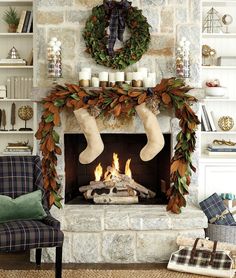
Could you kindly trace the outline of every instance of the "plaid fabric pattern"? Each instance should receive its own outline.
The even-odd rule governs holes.
[[[190,248],[186,247],[178,251],[172,255],[170,261],[174,262],[177,264],[181,265],[198,266],[204,268],[211,268],[221,270],[230,270],[232,267],[232,261],[230,257],[225,253],[222,251],[216,251],[212,265],[210,265],[211,256],[211,252],[210,250],[206,250],[196,249],[195,255],[193,261],[190,261],[192,248]]]
[[[63,242],[63,233],[59,230],[45,224],[40,221],[36,221],[30,220],[24,221],[12,221],[0,224],[0,251],[4,252],[8,252],[21,251],[33,248],[49,247],[62,246]]]
[[[214,218],[218,215],[220,215],[225,211],[226,207],[223,202],[223,201],[220,196],[219,196],[215,193],[203,201],[199,203],[200,206],[203,211],[207,217],[209,222],[210,222],[210,220]],[[230,212],[223,217],[217,220],[216,220],[214,224],[223,225],[236,225],[236,223],[231,213]]]
[[[43,178],[41,168],[41,161],[39,156],[5,156],[0,158],[0,194],[15,198],[39,189],[43,192],[42,204],[48,216],[41,221],[33,221],[29,220],[25,221],[12,221],[0,224],[0,251],[19,251],[34,248],[47,247],[62,246],[63,242],[63,234],[60,230],[60,222],[52,217],[49,211],[47,197],[43,185]]]
[[[130,8],[130,4],[131,3],[126,0],[122,0],[121,2],[116,2],[108,0],[104,0],[104,6],[106,13],[108,16],[110,20],[109,21],[109,26],[110,34],[108,40],[108,53],[110,56],[114,56],[114,46],[117,38],[121,41],[123,41],[123,36],[125,28],[125,15],[126,11]]]

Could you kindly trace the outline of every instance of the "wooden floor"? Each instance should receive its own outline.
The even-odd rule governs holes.
[[[0,254],[0,268],[2,269],[9,270],[13,269],[22,270],[28,270],[37,269],[37,267],[35,263],[30,262],[29,257],[29,252],[23,252],[25,253],[19,253]],[[66,269],[143,269],[141,270],[148,269],[157,269],[166,268],[166,264],[78,264],[73,263],[75,264],[68,263],[70,264],[63,264],[63,268]],[[49,270],[54,269],[54,264],[43,263],[41,266],[42,269]]]

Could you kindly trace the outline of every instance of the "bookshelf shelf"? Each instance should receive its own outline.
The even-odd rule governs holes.
[[[2,135],[17,134],[22,134],[20,135],[25,134],[31,134],[29,135],[34,134],[34,131],[0,131],[1,136]]]
[[[219,39],[226,38],[236,38],[236,33],[202,33],[202,37],[205,38],[221,38]]]
[[[232,130],[234,131],[202,131],[200,132],[204,135],[236,135],[236,131]]]
[[[0,66],[0,69],[33,69],[33,66]]]
[[[0,102],[34,102],[30,99],[0,99]]]
[[[202,69],[205,70],[236,70],[236,66],[202,66]]]
[[[18,37],[32,37],[33,35],[33,33],[9,33],[1,32],[0,35],[0,37],[15,37],[13,38]]]
[[[5,1],[0,1],[0,6],[7,6],[11,5],[14,6],[25,6],[32,5],[33,1],[34,0],[26,0],[22,1],[12,0],[3,0]]]
[[[212,98],[208,97],[210,98],[199,99],[199,102],[204,103],[211,102],[215,103],[214,102],[236,102],[236,99],[224,98]]]

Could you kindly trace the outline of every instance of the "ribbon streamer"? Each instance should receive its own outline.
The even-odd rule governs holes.
[[[103,4],[105,9],[106,15],[108,16],[109,20],[109,26],[110,34],[108,40],[108,53],[110,56],[114,56],[114,47],[117,37],[122,43],[123,41],[123,36],[125,28],[125,18],[127,10],[131,7],[131,3],[126,0],[122,0],[119,2],[117,2],[113,0],[104,0]]]
[[[209,222],[212,224],[219,220],[223,220],[226,216],[229,212],[230,213],[226,208],[219,216],[218,213],[215,217],[211,218]]]

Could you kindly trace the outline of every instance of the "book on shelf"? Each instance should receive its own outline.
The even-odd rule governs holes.
[[[236,154],[236,149],[234,148],[218,148],[220,149],[214,148],[214,149],[210,147],[207,147],[207,150],[211,152],[227,152],[225,153],[230,152],[235,152]]]
[[[28,11],[24,10],[21,12],[19,23],[17,29],[16,33],[17,31],[17,33],[21,33],[23,28],[24,22],[25,21],[26,13]]]
[[[209,118],[207,112],[205,105],[202,105],[202,113],[203,111],[202,115],[203,121],[206,126],[206,131],[212,131],[212,128],[211,127]]]
[[[209,109],[205,106],[206,111],[209,121],[211,130],[215,132],[216,131],[217,131],[214,120],[212,114],[213,116],[213,111],[209,111]]]
[[[33,13],[31,10],[31,12],[28,24],[27,29],[27,31],[25,32],[29,33],[33,32]]]
[[[236,151],[236,145],[232,146],[224,145],[209,144],[208,143],[207,147],[212,149],[213,150],[220,150],[227,149],[225,150],[230,149],[235,149]]]
[[[7,78],[7,97],[11,99],[28,99],[30,98],[33,85],[33,79],[32,77],[20,76],[13,76]]]
[[[26,33],[27,31],[30,18],[30,16],[32,12],[28,10],[27,9],[26,14],[24,22],[22,29],[22,33]]]
[[[209,131],[205,117],[203,114],[203,110],[202,109],[201,118],[201,119],[203,131]]]
[[[236,158],[236,152],[221,152],[223,151],[215,152],[207,150],[205,150],[205,153],[210,156],[226,156],[224,157],[231,156],[235,156]]]

